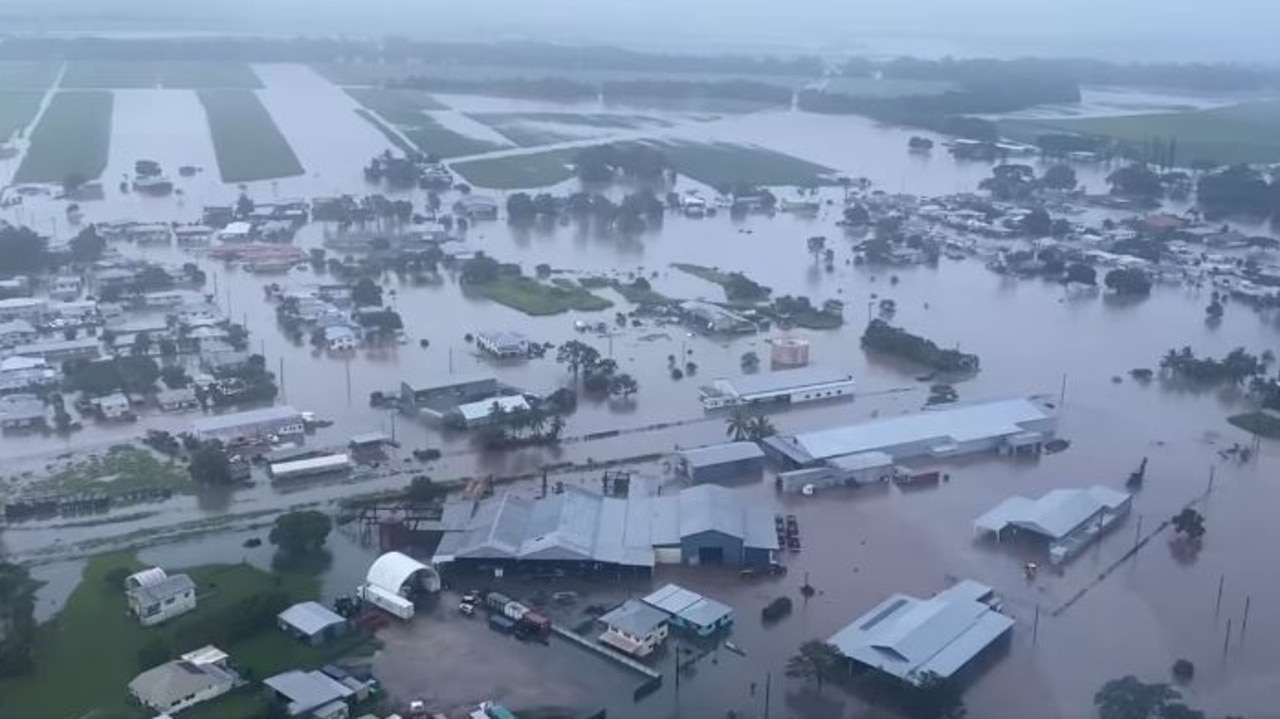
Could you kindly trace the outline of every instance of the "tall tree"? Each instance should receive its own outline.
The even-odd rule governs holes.
[[[269,541],[283,550],[297,554],[303,554],[318,551],[324,544],[332,528],[332,521],[328,515],[315,510],[305,510],[286,513],[277,517],[268,537]]]
[[[743,441],[747,439],[751,421],[751,417],[740,411],[735,411],[726,421],[726,435],[735,441]]]
[[[558,347],[556,359],[557,363],[568,365],[576,380],[582,371],[590,371],[600,362],[600,352],[593,347],[583,342],[576,340],[571,340]]]
[[[230,462],[222,444],[216,440],[203,443],[190,454],[189,471],[195,483],[210,486],[225,486],[231,484],[233,480]]]
[[[834,674],[843,663],[846,658],[835,645],[817,640],[809,640],[802,644],[797,654],[788,659],[785,671],[787,676],[816,682],[818,692],[821,693],[825,680]]]

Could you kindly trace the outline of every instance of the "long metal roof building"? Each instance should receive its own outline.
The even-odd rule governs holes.
[[[974,521],[975,529],[998,534],[1011,525],[1055,540],[1059,540],[1105,513],[1117,513],[1126,508],[1131,499],[1129,494],[1100,485],[1082,489],[1055,489],[1036,500],[1014,495]]]
[[[509,494],[485,500],[446,503],[441,523],[445,531],[432,562],[440,564],[462,559],[504,559],[562,561],[590,561],[634,567],[653,567],[656,562],[655,547],[679,546],[686,537],[712,531],[740,539],[745,548],[777,550],[776,531],[768,512],[748,506],[728,489],[712,485],[702,485],[664,496],[607,497],[569,484],[562,493],[539,500],[522,499]]]
[[[927,599],[920,599],[901,594],[895,594],[831,637],[829,641],[854,661],[880,670],[910,683],[918,683],[930,673],[947,679],[1008,632],[1014,624],[1013,619],[996,611],[981,600],[991,594],[990,588],[976,582],[966,580]]]
[[[1046,439],[1056,428],[1054,405],[1043,396],[1002,400],[921,411],[917,413],[800,434],[789,437],[771,437],[764,440],[766,446],[802,465],[839,456],[874,451],[887,452],[897,460],[932,454],[941,456],[987,448],[987,444],[1025,435],[1030,439]]]

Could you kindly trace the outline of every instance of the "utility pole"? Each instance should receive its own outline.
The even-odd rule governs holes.
[[[1216,603],[1215,604],[1215,611],[1214,618],[1215,624],[1219,616],[1221,603],[1225,579],[1225,574],[1220,576],[1220,581],[1218,586]]]
[[[771,686],[771,672],[768,672],[766,676],[765,696],[764,719],[769,719],[770,714]]]
[[[1232,625],[1232,621],[1229,617],[1224,638],[1223,655],[1224,659],[1227,655],[1229,650],[1230,639]]]
[[[1065,396],[1067,385],[1067,381],[1068,377],[1067,373],[1063,373],[1060,391],[1059,408],[1065,405]]]
[[[1247,594],[1246,598],[1240,632],[1240,641],[1243,643],[1247,626],[1251,603],[1251,596]]]
[[[1134,550],[1136,551],[1140,542],[1143,516],[1140,513],[1137,518],[1137,522],[1135,534],[1134,545]]]
[[[1038,639],[1038,625],[1040,613],[1040,604],[1036,603],[1033,623],[1033,632],[1032,639],[1033,647],[1037,645]]]

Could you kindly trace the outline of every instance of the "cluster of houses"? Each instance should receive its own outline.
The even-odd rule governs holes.
[[[235,658],[215,646],[207,645],[182,654],[177,658],[147,669],[130,681],[127,688],[131,699],[139,705],[165,716],[217,698],[252,681],[237,669]],[[294,669],[263,679],[261,683],[264,696],[282,716],[306,719],[346,719],[355,705],[367,699],[378,691],[378,683],[366,675],[357,677],[353,672],[331,665],[316,670]],[[197,610],[197,586],[187,574],[167,574],[162,568],[150,567],[127,577],[124,588],[129,614],[144,627],[157,625]],[[300,642],[318,647],[345,634],[351,629],[349,620],[314,600],[291,605],[276,616],[276,624],[279,631]]]
[[[383,307],[353,307],[352,287],[345,284],[322,284],[303,288],[283,289],[272,294],[278,302],[277,312],[281,318],[311,332],[315,342],[334,352],[350,351],[358,348],[364,339],[364,325],[361,320],[361,314],[385,312]]]
[[[233,326],[208,296],[190,286],[194,285],[191,268],[168,268],[142,261],[115,258],[98,261],[82,274],[52,276],[36,284],[27,280],[6,282],[10,295],[0,300],[0,427],[6,430],[47,427],[49,409],[41,397],[61,384],[67,361],[97,361],[125,355],[142,355],[176,358],[195,374],[196,385],[208,390],[227,381],[219,378],[247,366],[249,355],[244,349],[244,329]],[[81,412],[92,412],[105,420],[133,419],[135,406],[143,400],[117,392],[100,397],[84,397],[75,404]],[[200,407],[195,387],[160,389],[152,398],[160,411],[177,412]],[[145,289],[150,284],[166,285],[164,289]],[[33,296],[41,288],[47,296]],[[188,286],[172,287],[175,280]]]
[[[614,649],[635,657],[646,657],[661,646],[673,628],[688,632],[699,637],[709,637],[730,627],[734,617],[732,609],[724,604],[673,584],[668,584],[642,598],[628,600],[598,618],[606,629],[598,638],[600,642]]]

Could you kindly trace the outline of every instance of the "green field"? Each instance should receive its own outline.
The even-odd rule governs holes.
[[[954,84],[945,81],[887,78],[879,79],[862,75],[861,77],[834,77],[826,81],[825,92],[856,97],[879,98],[896,98],[912,96],[940,94],[957,88]]]
[[[1220,108],[1169,113],[1097,118],[1007,121],[1001,123],[1002,132],[1007,131],[1011,137],[1033,140],[1035,135],[1050,132],[1066,132],[1109,137],[1138,146],[1153,139],[1164,141],[1176,140],[1177,164],[1184,165],[1199,160],[1222,164],[1280,162],[1280,101],[1258,101]]]
[[[722,143],[672,142],[654,143],[662,149],[679,173],[712,187],[727,187],[739,182],[763,186],[812,186],[833,184],[834,169],[759,146]]]
[[[60,63],[48,62],[5,61],[0,63],[0,89],[37,90],[44,90],[52,86],[60,67]]]
[[[367,108],[381,115],[383,119],[394,124],[416,124],[422,120],[424,111],[433,110],[445,110],[450,109],[426,92],[406,89],[374,88],[356,88],[344,88],[348,95]]]
[[[423,152],[443,159],[484,153],[504,148],[503,146],[463,134],[450,129],[435,119],[425,115],[422,121],[412,126],[398,126],[407,139],[415,145]]]
[[[705,81],[746,80],[795,89],[802,87],[813,79],[799,76],[738,73],[637,71],[552,67],[406,63],[373,65],[367,64],[328,63],[313,66],[315,70],[335,84],[347,86],[377,85],[414,76],[475,81],[521,78],[532,79],[555,78],[595,84],[613,81],[656,80],[687,81]]]
[[[135,570],[142,567],[131,555],[113,554],[90,559],[81,581],[60,613],[37,629],[34,644],[35,673],[27,676],[0,681],[0,714],[16,717],[100,717],[104,719],[143,719],[154,715],[128,703],[127,683],[142,670],[136,658],[143,647],[157,639],[169,642],[175,652],[186,652],[199,647],[172,646],[181,628],[198,625],[203,618],[256,593],[283,590],[296,600],[312,599],[318,594],[318,582],[312,578],[286,574],[268,574],[244,564],[204,566],[186,570],[197,586],[198,608],[161,626],[145,628],[126,616],[126,602],[122,588],[106,583],[107,572],[120,567]],[[318,667],[349,646],[310,647],[272,628],[243,640],[220,644],[236,665],[248,669],[258,680],[287,669]],[[257,691],[248,697],[228,696],[181,716],[209,719],[243,719],[260,709]],[[253,706],[253,713],[243,711]]]
[[[670,127],[671,123],[662,119],[641,115],[594,113],[570,113],[548,112],[512,113],[493,112],[489,113],[468,113],[469,117],[496,130],[521,147],[531,147],[604,134],[616,130],[620,131]],[[579,131],[556,129],[555,125],[582,129]]]
[[[593,294],[576,283],[566,282],[555,284],[545,284],[528,276],[504,277],[492,282],[469,288],[474,292],[494,301],[533,316],[560,314],[571,310],[584,311],[601,311],[614,306],[611,301]]]
[[[222,179],[226,184],[301,175],[304,170],[289,144],[255,93],[249,90],[204,90],[199,92],[199,98],[206,112]]]
[[[86,179],[97,179],[107,166],[112,124],[113,97],[111,93],[98,91],[58,92],[52,99],[36,128],[30,133],[31,144],[14,178],[16,183],[62,183],[68,176],[77,175]]]
[[[22,491],[27,494],[117,494],[150,489],[166,489],[178,492],[186,491],[192,488],[192,481],[185,465],[171,459],[161,459],[146,449],[125,444],[111,446],[106,452],[87,455],[54,468],[43,478],[26,484]],[[0,497],[5,494],[4,483],[0,482]]]
[[[44,93],[35,91],[16,91],[0,90],[0,145],[6,143],[17,133],[28,128],[38,112]]]
[[[363,108],[356,108],[355,113],[372,125],[395,147],[407,155],[418,150],[407,141],[393,128],[372,112]]]
[[[198,89],[221,88],[256,89],[263,86],[248,64],[186,61],[159,62],[145,61],[102,61],[98,62],[70,62],[61,83],[61,88],[82,89],[118,89],[163,87],[177,89]]]
[[[505,190],[536,188],[557,184],[573,177],[575,173],[569,164],[581,148],[566,148],[506,157],[474,160],[459,162],[450,166],[470,184],[476,187]]]

